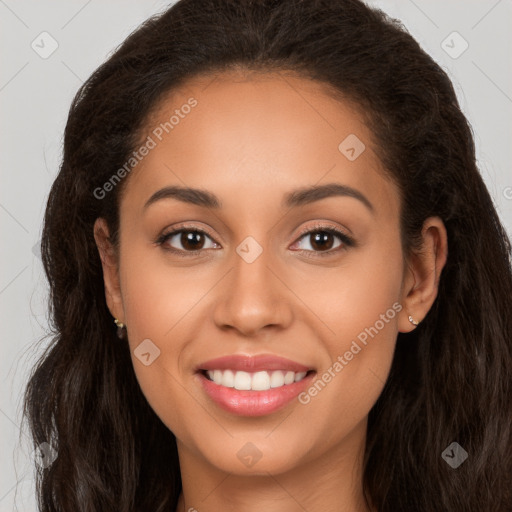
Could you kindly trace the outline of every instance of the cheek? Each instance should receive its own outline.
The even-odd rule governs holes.
[[[357,306],[353,304],[346,308],[353,313],[351,318],[347,313],[343,322],[334,323],[334,319],[330,320],[336,329],[336,335],[324,340],[330,360],[318,371],[315,382],[299,397],[299,401],[304,407],[303,418],[308,424],[308,429],[319,432],[318,438],[323,449],[327,449],[341,439],[346,439],[354,429],[364,421],[381,394],[390,371],[398,331],[396,323],[397,312],[401,307],[398,301],[392,302],[383,296],[370,305],[367,301]]]
[[[123,301],[131,355],[135,374],[141,389],[151,407],[164,424],[180,439],[190,439],[191,424],[204,422],[204,410],[183,382],[183,375],[187,375],[190,369],[183,366],[194,340],[194,333],[198,332],[199,315],[204,314],[202,301],[218,280],[218,276],[204,265],[202,269],[189,267],[172,266],[158,253],[159,249],[134,249],[121,260],[121,277]],[[184,411],[178,415],[173,411]]]
[[[122,261],[121,270],[121,278],[123,298],[127,325],[133,340],[151,337],[162,341],[173,339],[173,348],[180,339],[174,334],[181,324],[186,324],[194,308],[215,282],[215,277],[205,268],[194,270],[167,263],[159,248],[151,248],[144,250],[134,251]]]
[[[346,260],[346,264],[331,274],[328,288],[322,281],[317,281],[310,295],[323,325],[330,329],[320,331],[326,333],[323,337],[329,360],[317,375],[317,380],[301,398],[302,403],[314,410],[313,421],[320,417],[322,411],[338,411],[330,416],[329,427],[325,433],[328,438],[348,432],[356,424],[363,420],[381,394],[391,366],[398,332],[398,315],[401,310],[400,295],[402,276],[402,255],[398,238],[395,244],[385,244],[377,242],[375,248],[358,252]],[[323,427],[319,421],[317,428]]]
[[[346,355],[343,359],[349,360],[353,371],[359,371],[359,376],[364,379],[368,373],[372,375],[378,380],[385,381],[391,363],[398,331],[398,315],[401,310],[402,258],[401,248],[398,239],[395,244],[386,244],[382,241],[372,249],[361,254],[358,264],[353,267],[344,280],[345,288],[342,293],[341,315],[336,325],[339,341],[331,346],[331,356]]]
[[[379,321],[378,326],[384,337],[393,337],[393,328],[397,323],[396,305],[394,310],[391,305],[400,302],[403,272],[401,244],[397,234],[393,237],[384,234],[384,229],[382,235],[370,237],[370,241],[363,247],[348,250],[341,260],[339,266],[331,268],[319,267],[310,267],[307,274],[296,280],[293,285],[299,296],[304,297],[316,314],[322,326],[321,333],[326,335],[325,340],[331,340],[329,351],[333,355],[338,353],[347,341],[354,339],[362,332]],[[385,325],[380,322],[381,316],[386,314]]]

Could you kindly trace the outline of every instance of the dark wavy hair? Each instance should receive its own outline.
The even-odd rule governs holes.
[[[163,512],[175,509],[182,485],[175,437],[152,410],[138,386],[126,340],[120,340],[105,301],[101,262],[93,235],[93,224],[98,217],[106,218],[114,244],[118,244],[118,202],[127,178],[103,199],[97,199],[93,191],[104,184],[138,146],[149,115],[171,91],[195,76],[232,70],[287,71],[327,84],[334,93],[358,105],[377,142],[378,154],[401,196],[400,226],[404,256],[420,248],[422,224],[428,216],[440,216],[448,232],[449,255],[440,279],[438,296],[423,322],[410,334],[399,333],[390,375],[378,400],[369,413],[363,487],[367,501],[381,512],[471,511],[502,512],[512,510],[512,431],[512,288],[511,245],[476,165],[472,130],[461,110],[448,76],[397,21],[357,0],[182,0],[140,25],[79,88],[71,106],[64,134],[63,160],[46,205],[41,251],[50,290],[50,343],[32,371],[24,396],[23,420],[28,419],[35,447],[46,441],[59,453],[54,463],[36,473],[37,498],[40,511]],[[440,455],[455,440],[468,452],[468,460],[453,470]]]

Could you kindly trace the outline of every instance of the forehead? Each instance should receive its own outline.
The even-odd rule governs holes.
[[[262,201],[281,203],[283,193],[298,186],[337,182],[359,189],[376,203],[389,202],[395,193],[394,186],[382,175],[382,165],[374,150],[372,135],[356,105],[333,98],[325,85],[290,73],[252,73],[228,72],[216,75],[203,75],[195,78],[166,95],[149,117],[140,139],[152,147],[132,171],[125,193],[133,204],[141,205],[157,189],[172,184],[209,189],[222,198],[223,207],[238,205],[246,192]]]

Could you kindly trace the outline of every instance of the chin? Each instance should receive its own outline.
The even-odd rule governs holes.
[[[278,449],[268,438],[266,440],[263,436],[260,440],[253,438],[252,442],[247,437],[243,440],[232,439],[229,443],[220,443],[216,446],[222,447],[219,451],[203,453],[203,457],[205,457],[211,465],[226,473],[242,476],[246,475],[259,476],[267,476],[270,474],[274,475],[284,473],[294,469],[300,462],[300,458],[297,449],[292,446],[288,448],[282,446]]]

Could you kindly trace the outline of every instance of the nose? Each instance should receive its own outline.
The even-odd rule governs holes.
[[[280,330],[289,326],[293,317],[291,298],[293,294],[287,286],[283,275],[280,275],[279,266],[270,261],[269,251],[265,250],[253,261],[241,257],[238,253],[234,253],[234,265],[223,281],[214,312],[214,322],[221,329],[235,329],[245,336],[250,337],[258,336],[261,330],[271,328]]]

